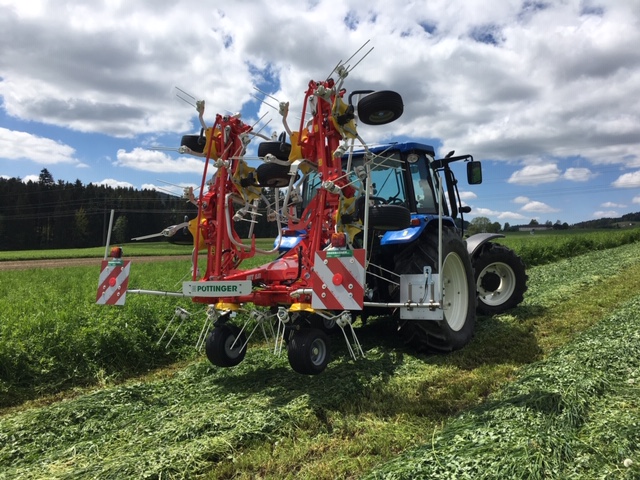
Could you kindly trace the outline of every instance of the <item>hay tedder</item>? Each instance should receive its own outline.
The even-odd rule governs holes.
[[[486,314],[499,313],[522,302],[527,279],[523,262],[510,250],[491,241],[498,234],[478,234],[465,239],[461,217],[471,209],[461,204],[452,164],[464,161],[469,184],[482,182],[481,164],[469,155],[436,158],[433,147],[417,143],[367,144],[358,133],[358,125],[387,125],[403,114],[403,100],[397,92],[358,90],[347,93],[343,86],[350,67],[340,63],[326,80],[310,81],[305,94],[299,127],[293,132],[287,123],[288,103],[278,104],[286,133],[260,142],[257,149],[260,164],[254,169],[244,157],[251,138],[261,138],[237,115],[216,115],[214,124],[182,139],[180,151],[205,157],[204,169],[198,198],[189,191],[187,196],[198,208],[197,217],[162,232],[167,237],[186,227],[193,237],[192,279],[183,283],[182,292],[151,292],[133,289],[128,292],[166,294],[191,297],[193,301],[207,305],[207,320],[199,341],[212,364],[223,367],[235,366],[244,359],[249,339],[259,328],[272,340],[274,354],[286,349],[292,369],[303,374],[318,374],[325,369],[330,359],[330,333],[343,337],[353,359],[366,356],[353,325],[359,315],[363,325],[369,316],[380,316],[397,323],[398,332],[409,345],[419,350],[446,352],[464,347],[472,338],[477,311]],[[276,223],[279,234],[271,251],[258,248],[252,230],[242,239],[235,226],[242,221],[254,223],[260,214]],[[242,262],[261,253],[278,257],[258,267],[243,269]],[[105,270],[125,269],[126,262],[112,257]],[[117,282],[105,281],[97,299],[106,297]],[[179,307],[175,314],[182,317],[190,315]],[[196,103],[202,119],[203,103]]]

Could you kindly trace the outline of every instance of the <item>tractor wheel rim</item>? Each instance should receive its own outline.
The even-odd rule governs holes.
[[[443,300],[443,304],[445,312],[445,319],[450,328],[455,331],[462,329],[466,322],[469,308],[469,289],[465,267],[460,257],[456,253],[451,253],[444,259],[442,270]]]
[[[317,366],[322,364],[325,360],[327,351],[325,342],[320,339],[315,339],[312,343],[310,347],[310,359],[313,364]]]
[[[478,295],[482,302],[487,305],[492,306],[500,305],[509,299],[514,292],[516,287],[516,281],[515,274],[512,268],[505,263],[497,262],[486,266],[479,274],[476,284]]]

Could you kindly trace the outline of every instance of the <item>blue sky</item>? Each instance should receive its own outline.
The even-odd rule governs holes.
[[[46,167],[56,180],[162,189],[201,183],[202,159],[151,147],[178,147],[182,135],[199,130],[195,108],[177,97],[176,86],[207,103],[205,118],[211,125],[216,113],[241,112],[246,123],[264,124],[264,134],[283,131],[276,111],[254,99],[256,86],[281,101],[290,101],[293,119],[299,114],[307,82],[325,78],[340,60],[345,60],[368,41],[362,53],[374,48],[347,78],[346,89],[394,90],[402,94],[406,110],[399,120],[386,126],[359,130],[367,143],[409,140],[433,144],[441,156],[452,150],[483,160],[484,184],[471,188],[461,182],[461,193],[475,216],[484,216],[501,223],[527,223],[531,220],[571,223],[640,211],[640,9],[640,2],[624,0],[513,1],[455,0],[410,1],[398,0],[292,1],[256,0],[220,3],[152,1],[0,0],[0,176],[33,179]],[[252,143],[249,155],[258,147]]]

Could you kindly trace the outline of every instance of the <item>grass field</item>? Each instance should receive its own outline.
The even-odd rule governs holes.
[[[5,261],[51,259],[82,258],[102,258],[105,254],[105,247],[91,247],[93,248],[71,249],[44,250],[6,251],[0,251],[0,262]],[[143,256],[176,255],[190,255],[193,249],[192,245],[178,245],[163,241],[157,241],[153,242],[140,242],[121,244],[116,245],[122,247],[124,256],[128,257]],[[265,250],[272,250],[274,239],[256,239],[256,247]]]
[[[640,242],[593,252],[529,269],[530,285],[524,304],[505,315],[479,318],[475,339],[461,351],[439,356],[416,355],[400,343],[391,325],[379,319],[358,331],[368,358],[352,362],[339,336],[333,340],[334,360],[318,378],[293,374],[284,355],[277,358],[263,341],[252,344],[243,363],[232,369],[217,369],[192,351],[201,321],[185,324],[168,350],[156,343],[177,302],[133,295],[124,310],[95,307],[96,269],[87,267],[25,273],[0,272],[0,311],[8,312],[0,331],[0,395],[7,406],[0,415],[0,478],[275,478],[576,478],[639,478],[640,350],[636,323],[640,310]],[[184,262],[139,265],[132,274],[132,288],[144,281],[146,288],[173,289],[185,272]],[[27,388],[35,382],[43,396]]]

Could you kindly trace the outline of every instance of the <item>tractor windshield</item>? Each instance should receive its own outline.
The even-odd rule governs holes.
[[[375,156],[368,164],[370,176],[369,189],[375,203],[402,205],[415,213],[437,214],[437,192],[438,178],[430,167],[426,155],[419,153],[417,162],[410,163],[406,162],[402,153],[398,152],[390,152],[384,155]],[[360,194],[364,195],[364,185],[356,173],[359,169],[364,169],[364,156],[353,156],[351,163],[351,167],[347,176],[349,184],[353,185]],[[309,203],[322,183],[317,173],[313,172],[305,179],[303,190],[303,209]],[[347,160],[343,159],[343,168],[347,169]],[[446,201],[443,207],[447,210]]]

